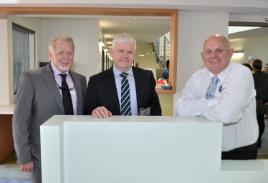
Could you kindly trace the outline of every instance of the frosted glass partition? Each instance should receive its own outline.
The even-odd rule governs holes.
[[[213,123],[203,119],[193,118],[188,119],[171,117],[119,117],[117,116],[106,119],[98,119],[87,116],[54,116],[41,126],[41,137],[42,169],[43,183],[72,183],[76,182],[83,183],[174,183],[182,182],[189,183],[203,182],[210,183],[220,182],[249,183],[255,182],[262,183],[268,183],[268,160],[236,161],[221,161],[221,133],[222,125],[219,123]]]

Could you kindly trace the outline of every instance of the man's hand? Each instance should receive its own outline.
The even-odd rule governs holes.
[[[26,172],[32,172],[34,168],[34,164],[32,160],[31,162],[23,164],[20,164],[20,170]]]
[[[112,114],[106,107],[102,106],[95,108],[92,112],[92,116],[96,118],[107,118],[112,116]]]

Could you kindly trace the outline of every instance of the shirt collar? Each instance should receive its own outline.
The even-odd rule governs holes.
[[[68,75],[69,75],[69,71],[63,72],[62,72],[56,68],[56,66],[51,62],[50,61],[51,66],[54,76],[56,76],[60,74],[64,73]]]
[[[218,74],[217,75],[217,76],[220,81],[220,82],[224,82],[223,81],[225,78],[228,72],[230,71],[231,67],[231,63],[229,64],[228,65],[223,71]],[[207,71],[209,75],[210,80],[213,76],[214,76],[216,75],[212,73],[207,69]]]
[[[114,66],[113,67],[113,72],[115,76],[118,76],[123,72],[119,70]],[[132,67],[127,71],[124,72],[127,73],[129,75],[133,75],[133,72]]]

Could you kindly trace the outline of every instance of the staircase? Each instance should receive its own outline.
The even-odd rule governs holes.
[[[156,62],[160,65],[161,68],[165,68],[165,64],[166,62],[170,57],[170,33],[168,32],[162,36],[154,42],[154,48],[153,50],[156,58]]]

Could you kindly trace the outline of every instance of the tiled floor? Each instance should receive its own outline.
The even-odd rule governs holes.
[[[30,174],[30,173],[20,171],[18,165],[17,167],[15,153],[14,153],[9,157],[6,160],[0,164],[0,183],[31,183]]]

